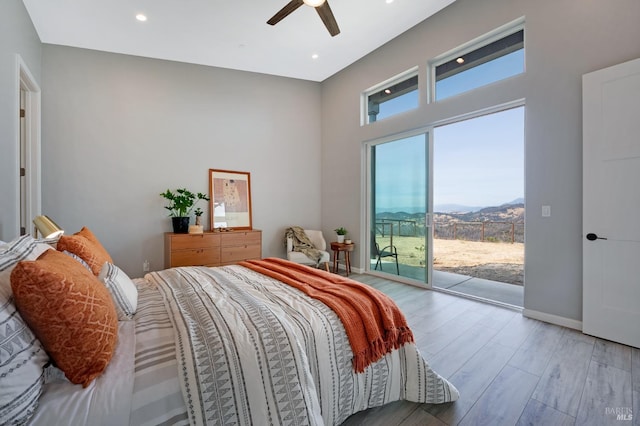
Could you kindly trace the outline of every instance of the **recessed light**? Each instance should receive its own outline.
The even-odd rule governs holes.
[[[389,4],[393,3],[394,0],[386,0],[386,3]]]
[[[147,16],[143,14],[139,13],[141,14],[137,14],[136,17],[137,20],[143,22],[147,21]]]
[[[385,95],[386,94],[390,94],[392,93],[391,89],[388,89],[388,88],[384,90]]]
[[[463,64],[465,62],[464,58],[460,57],[456,59],[456,62],[459,64]]]
[[[313,53],[315,54],[312,54],[311,58],[314,59],[314,60],[319,58],[319,55],[317,53]]]

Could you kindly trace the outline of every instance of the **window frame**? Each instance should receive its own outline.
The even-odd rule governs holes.
[[[388,87],[400,84],[413,78],[417,78],[416,89],[418,92],[418,104],[416,107],[397,113],[398,114],[415,109],[419,108],[420,104],[420,79],[419,66],[415,66],[408,70],[394,76],[363,91],[361,95],[361,126],[369,125],[377,121],[369,121],[369,98],[370,96],[382,91]],[[401,96],[407,93],[403,93],[395,97]],[[390,100],[396,97],[388,99]]]
[[[499,27],[485,34],[431,59],[427,63],[427,103],[432,103],[441,102],[452,97],[461,95],[485,86],[485,84],[443,99],[436,100],[436,68],[443,64],[465,55],[518,32],[523,30],[523,47],[526,53],[526,41],[525,18],[524,16]],[[523,73],[526,72],[526,56],[523,66]],[[489,61],[476,65],[478,66]],[[503,80],[498,80],[492,83],[494,83]],[[466,70],[475,68],[471,67]]]

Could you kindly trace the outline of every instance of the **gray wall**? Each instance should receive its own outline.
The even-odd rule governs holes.
[[[637,0],[597,1],[460,0],[321,84],[282,78],[54,46],[41,46],[20,0],[4,0],[0,16],[0,153],[0,239],[10,239],[16,234],[18,214],[11,200],[17,200],[17,155],[13,120],[16,101],[14,52],[20,53],[43,89],[43,210],[71,232],[89,224],[118,262],[132,277],[141,275],[142,260],[149,259],[153,270],[162,267],[162,232],[171,229],[158,193],[164,189],[185,186],[197,191],[207,191],[207,169],[220,168],[252,172],[254,227],[264,230],[263,255],[284,255],[280,240],[285,227],[291,224],[322,228],[328,238],[335,226],[346,226],[355,242],[363,241],[362,142],[425,126],[447,118],[518,99],[526,98],[526,200],[527,204],[525,308],[580,321],[582,300],[581,227],[581,74],[640,57],[640,4]],[[436,105],[421,104],[417,110],[360,128],[360,92],[417,64],[424,77],[427,60],[521,16],[526,16],[527,73]],[[540,205],[552,205],[552,218],[540,218]],[[361,266],[358,255],[353,266]]]
[[[43,129],[42,148],[43,166],[42,209],[70,233],[85,225],[94,231],[118,264],[132,277],[142,276],[142,262],[148,258],[152,270],[163,268],[163,233],[171,229],[160,191],[182,187],[208,194],[208,168],[251,172],[254,229],[263,229],[263,256],[284,256],[283,236],[285,228],[294,224],[316,228],[320,226],[320,141],[321,86],[317,83],[244,72],[50,45],[43,45]],[[208,204],[205,209],[205,222],[208,226]]]
[[[322,219],[325,233],[340,223],[349,229],[354,240],[364,242],[364,235],[359,235],[365,217],[361,192],[364,167],[362,160],[363,142],[436,123],[441,120],[519,99],[526,98],[525,170],[526,225],[525,308],[578,321],[582,318],[582,219],[581,74],[640,57],[640,3],[636,0],[599,1],[553,0],[532,1],[492,0],[459,0],[450,6],[324,82],[322,94],[323,118],[323,138]],[[426,105],[425,78],[428,60],[522,16],[526,16],[526,72],[521,75],[437,104]],[[414,66],[420,66],[422,100],[419,109],[364,127],[360,127],[360,94],[368,88]],[[552,217],[541,218],[542,204],[552,205]]]
[[[41,70],[41,43],[23,4],[21,0],[2,0],[0,7],[0,240],[10,240],[19,234],[19,147],[18,143],[19,131],[18,123],[19,91],[19,76],[16,66],[16,54],[19,54],[33,76],[40,84]]]

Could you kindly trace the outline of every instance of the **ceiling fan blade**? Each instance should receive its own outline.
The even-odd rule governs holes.
[[[325,25],[331,36],[335,36],[340,33],[340,30],[327,0],[321,5],[316,8],[317,12]]]
[[[304,4],[302,0],[292,0],[286,5],[271,18],[267,22],[268,24],[273,25],[277,24],[279,22],[297,9]]]

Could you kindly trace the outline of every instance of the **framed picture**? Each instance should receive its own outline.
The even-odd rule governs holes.
[[[209,169],[210,199],[210,208],[211,230],[240,229],[252,229],[251,191],[250,184],[250,173],[224,170]]]

